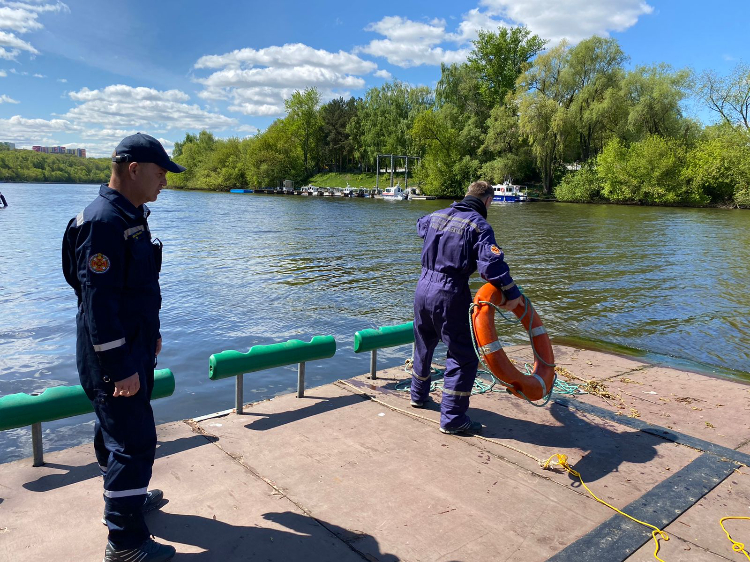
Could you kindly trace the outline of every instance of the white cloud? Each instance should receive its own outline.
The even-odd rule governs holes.
[[[1,95],[0,96],[0,103],[9,103],[16,104],[21,103],[17,101],[4,94],[3,94]]]
[[[320,49],[316,49],[300,43],[277,46],[273,46],[258,50],[247,48],[220,55],[210,55],[202,57],[195,63],[194,68],[216,69],[220,68],[235,69],[259,66],[279,68],[292,68],[309,66],[321,68],[325,68],[346,74],[366,74],[376,69],[377,65],[370,61],[366,61],[355,55],[341,51],[334,53]]]
[[[42,24],[37,21],[38,14],[32,11],[21,8],[11,8],[6,5],[0,5],[0,27],[20,33],[25,33],[43,28]]]
[[[59,145],[63,135],[77,133],[80,129],[65,119],[54,119],[50,120],[40,119],[27,119],[17,115],[7,119],[0,119],[0,127],[6,140],[14,142],[19,146],[30,146],[38,144],[47,145]]]
[[[349,96],[348,89],[359,89],[365,87],[365,80],[359,76],[375,71],[378,66],[353,54],[340,51],[335,53],[297,43],[258,49],[243,49],[220,55],[203,56],[193,65],[197,69],[210,69],[215,71],[204,78],[194,78],[196,82],[203,85],[203,90],[197,95],[206,100],[230,100],[229,110],[249,115],[264,116],[275,116],[284,114],[284,100],[291,96],[294,91],[309,88],[317,88],[324,102],[339,96]]]
[[[469,53],[468,49],[447,50],[437,45],[447,41],[454,40],[454,36],[445,32],[445,20],[435,19],[427,23],[417,22],[398,16],[387,16],[379,21],[368,25],[364,30],[375,32],[386,37],[385,39],[378,39],[371,41],[368,45],[355,49],[355,52],[361,52],[374,56],[386,58],[389,63],[406,68],[423,65],[436,65],[463,62]]]
[[[440,19],[435,19],[428,23],[415,22],[399,16],[387,16],[378,22],[372,23],[365,27],[365,31],[374,31],[386,37],[391,40],[432,45],[437,44],[443,41],[445,36],[445,21]]]
[[[63,78],[58,78],[57,81],[63,83],[67,83],[67,79]]]
[[[277,88],[294,84],[294,90],[308,87],[329,88],[349,87],[360,88],[366,84],[362,78],[336,72],[327,68],[310,66],[306,65],[292,68],[277,67],[255,68],[247,70],[227,69],[215,72],[207,78],[197,81],[212,89],[220,88],[269,87]]]
[[[242,125],[238,127],[235,129],[239,132],[245,132],[250,134],[251,135],[257,134],[260,130],[256,127],[251,125]]]
[[[40,53],[29,43],[18,38],[15,34],[2,31],[0,31],[0,47],[2,47],[4,53],[7,53],[2,57],[10,60],[14,59],[21,50],[24,50],[34,54]],[[10,47],[10,50],[5,49]]]
[[[189,96],[183,92],[177,90],[159,91],[151,88],[141,87],[135,87],[120,84],[108,86],[102,90],[91,90],[85,87],[81,91],[69,93],[72,100],[84,102],[98,100],[102,100],[124,102],[136,100],[139,101],[163,101],[180,102],[189,100]]]
[[[22,34],[40,30],[44,26],[38,21],[39,13],[69,11],[68,6],[61,2],[50,3],[42,2],[38,3],[16,2],[5,0],[0,0],[0,58],[8,60],[15,60],[22,51],[26,51],[32,55],[40,54],[39,51],[28,42],[19,38],[17,34]]]
[[[38,74],[40,73],[36,73],[32,75],[37,78],[46,78],[46,75]]]
[[[153,130],[157,128],[170,129],[222,129],[236,124],[236,120],[217,113],[208,112],[197,105],[182,103],[189,99],[188,95],[178,90],[159,91],[155,89],[122,85],[112,85],[100,90],[91,90],[87,88],[69,94],[70,98],[83,103],[69,110],[63,117],[77,123],[94,123],[105,128]]]
[[[374,73],[374,76],[388,80],[392,79],[392,74],[388,71],[384,69],[380,69]]]
[[[463,15],[463,19],[459,25],[457,33],[447,34],[446,38],[460,45],[465,44],[478,38],[478,33],[480,30],[496,32],[499,27],[508,27],[507,23],[500,19],[495,19],[489,12],[481,13],[478,7]]]
[[[7,77],[7,72],[5,70],[1,69],[0,70],[0,77]]]
[[[639,17],[653,12],[653,8],[643,0],[559,0],[552,2],[545,0],[481,0],[480,4],[487,8],[487,14],[498,16],[518,24],[524,24],[534,33],[543,38],[548,39],[554,44],[563,39],[576,43],[593,35],[608,36],[610,31],[624,31],[637,23]]]

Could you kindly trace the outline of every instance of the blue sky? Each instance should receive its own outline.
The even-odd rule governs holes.
[[[440,75],[440,62],[463,62],[479,29],[496,30],[498,26],[523,24],[553,44],[565,38],[574,43],[594,34],[615,37],[630,58],[629,66],[666,62],[676,68],[711,69],[726,75],[741,60],[750,62],[746,37],[750,0],[728,0],[711,4],[696,0],[441,0],[431,2],[360,2],[279,0],[259,2],[65,0],[0,0],[0,141],[9,141],[24,149],[36,144],[86,148],[91,156],[107,156],[123,136],[140,130],[155,135],[169,149],[187,133],[207,128],[219,137],[246,136],[262,130],[283,113],[283,100],[295,90],[315,85],[325,101],[337,96],[362,96],[368,88],[392,79],[433,87]],[[685,108],[707,122],[712,116],[695,106]]]

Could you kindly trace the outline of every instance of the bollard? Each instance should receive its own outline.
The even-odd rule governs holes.
[[[300,362],[298,366],[298,382],[297,397],[300,398],[304,397],[305,381],[305,362]]]
[[[374,381],[377,377],[376,373],[377,367],[377,349],[373,349],[371,353],[370,370],[370,378]]]

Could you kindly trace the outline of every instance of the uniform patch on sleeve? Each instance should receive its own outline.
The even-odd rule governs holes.
[[[95,273],[104,273],[109,270],[110,266],[110,261],[108,257],[100,253],[97,253],[90,258],[88,264],[91,271]]]
[[[493,244],[491,247],[491,251],[493,254],[500,255],[502,252],[502,250],[497,246]]]

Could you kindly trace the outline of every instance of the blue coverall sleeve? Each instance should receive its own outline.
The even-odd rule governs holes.
[[[510,274],[509,267],[504,260],[504,253],[497,245],[495,240],[494,233],[491,228],[485,228],[480,230],[475,242],[474,247],[477,269],[483,279],[489,282],[502,291],[507,300],[512,300],[520,296],[521,294]]]
[[[84,223],[79,239],[80,244],[76,252],[83,311],[91,342],[106,376],[113,382],[122,380],[138,372],[137,364],[129,353],[132,342],[127,340],[127,335],[121,321],[121,301],[125,278],[125,249],[123,232],[105,222],[93,221]]]
[[[417,220],[417,231],[420,237],[424,239],[427,233],[431,220],[431,215],[426,215]]]

